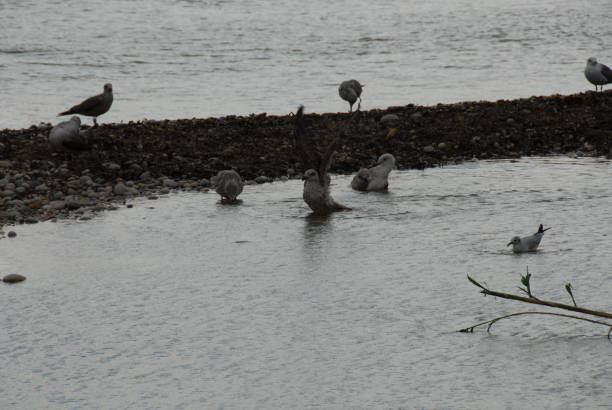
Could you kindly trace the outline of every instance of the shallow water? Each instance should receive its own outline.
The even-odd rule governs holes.
[[[489,162],[483,161],[421,171],[393,171],[388,194],[360,193],[348,189],[349,176],[334,177],[334,198],[354,209],[324,219],[313,219],[301,199],[301,181],[246,186],[239,206],[220,205],[216,194],[187,193],[167,196],[156,201],[134,200],[134,208],[100,214],[91,221],[64,221],[15,227],[17,238],[0,240],[0,273],[25,273],[27,282],[0,286],[2,327],[0,334],[0,408],[178,408],[371,408],[536,409],[608,408],[611,397],[610,347],[604,327],[552,317],[523,317],[499,322],[490,333],[459,334],[452,331],[502,314],[535,309],[521,303],[484,297],[466,279],[467,273],[494,289],[514,293],[528,265],[536,297],[570,303],[562,287],[571,280],[579,305],[612,312],[610,275],[612,168],[610,161],[558,157]],[[551,227],[536,254],[513,255],[505,245],[511,236],[533,234],[540,222]]]
[[[2,89],[0,128],[21,128],[41,122],[58,122],[56,114],[101,91],[104,83],[113,82],[115,101],[111,111],[100,118],[102,122],[200,117],[265,112],[284,115],[303,102],[310,112],[345,111],[349,106],[337,96],[338,83],[353,77],[365,84],[362,108],[367,109],[399,105],[509,98],[577,92],[593,88],[582,75],[588,57],[593,56],[610,65],[612,61],[608,39],[612,36],[608,17],[612,12],[612,4],[604,0],[514,0],[385,0],[374,3],[366,0],[312,1],[164,0],[18,1],[0,0],[0,82]]]

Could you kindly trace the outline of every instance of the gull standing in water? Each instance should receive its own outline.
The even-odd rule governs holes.
[[[303,198],[306,203],[312,210],[314,214],[324,215],[337,211],[347,210],[351,209],[335,202],[330,193],[330,185],[331,179],[328,173],[330,167],[333,154],[339,142],[339,137],[336,137],[328,147],[323,155],[320,154],[311,136],[306,129],[303,111],[305,107],[299,106],[296,116],[296,137],[295,142],[296,148],[302,159],[302,166],[310,168],[305,171],[303,177],[304,183],[303,194]]]
[[[544,229],[541,223],[537,232],[531,236],[523,237],[522,238],[517,236],[513,237],[507,246],[512,245],[514,253],[533,252],[537,251],[537,249],[544,234],[544,232],[550,229],[551,227]]]
[[[221,170],[216,176],[212,178],[212,182],[216,185],[216,191],[221,197],[222,202],[226,201],[232,203],[237,202],[237,196],[243,191],[243,184],[240,176],[235,170]]]
[[[98,127],[97,121],[97,117],[107,112],[110,108],[113,102],[112,84],[108,83],[105,84],[103,93],[90,97],[79,104],[72,107],[68,110],[58,114],[58,116],[74,114],[78,114],[93,117],[94,127]]]
[[[81,122],[79,116],[73,116],[70,120],[59,123],[52,128],[49,134],[48,140],[52,147],[59,150],[70,151],[82,151],[90,148],[87,137],[81,134],[80,133],[80,126]]]
[[[395,159],[393,155],[389,153],[385,153],[378,158],[377,165],[371,168],[361,168],[351,182],[351,187],[356,190],[363,191],[383,191],[388,189],[388,176],[395,167]]]
[[[339,87],[339,94],[342,99],[350,103],[350,108],[349,112],[352,112],[352,107],[357,100],[359,99],[357,110],[361,109],[360,108],[362,88],[366,86],[361,84],[356,80],[352,79],[347,81],[342,82]]]
[[[587,60],[587,64],[584,73],[588,81],[595,85],[596,92],[600,86],[599,91],[603,91],[603,85],[607,84],[612,82],[612,70],[607,66],[603,64],[597,62],[597,58],[592,57]]]

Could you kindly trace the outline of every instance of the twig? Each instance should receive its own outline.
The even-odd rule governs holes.
[[[578,316],[551,312],[529,311],[527,312],[520,312],[497,317],[493,319],[478,323],[469,327],[458,330],[457,332],[472,333],[476,327],[487,325],[487,332],[489,332],[493,324],[502,319],[518,316],[532,314],[547,315],[563,317],[581,320],[586,321],[591,323],[600,324],[608,327],[609,328],[607,336],[609,340],[612,332],[612,324],[604,322],[594,320]]]
[[[484,287],[474,280],[468,275],[468,280],[477,286],[483,289],[479,292],[481,293],[506,299],[515,300],[523,302],[557,308],[605,318],[612,319],[612,314],[606,312],[593,310],[565,304],[537,299],[532,297],[526,297],[494,291]]]

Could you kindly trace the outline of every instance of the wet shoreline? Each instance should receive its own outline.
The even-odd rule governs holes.
[[[127,198],[141,196],[152,198],[176,190],[206,191],[210,189],[210,177],[223,169],[233,168],[251,184],[298,177],[304,170],[293,147],[293,115],[273,116],[257,114],[243,117],[229,116],[219,118],[146,121],[102,125],[97,128],[82,127],[95,147],[92,151],[69,156],[51,151],[46,141],[51,124],[43,124],[20,130],[0,129],[0,225],[36,222],[64,217],[75,217],[86,219],[99,210],[114,209]],[[334,158],[331,171],[337,173],[354,173],[361,167],[372,165],[380,154],[389,152],[395,155],[399,169],[423,168],[461,162],[472,158],[487,159],[574,153],[587,156],[610,156],[612,145],[612,92],[587,92],[566,96],[557,95],[491,102],[469,102],[431,106],[406,106],[360,112],[352,117],[346,113],[306,114],[310,129],[321,147],[340,134],[342,143]]]

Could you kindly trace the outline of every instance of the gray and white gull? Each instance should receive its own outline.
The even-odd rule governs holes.
[[[238,195],[243,191],[243,183],[239,174],[234,170],[223,170],[213,177],[211,182],[216,186],[216,191],[221,197],[221,201],[233,203],[237,201]]]
[[[385,153],[379,157],[376,166],[369,168],[361,168],[351,181],[351,187],[356,190],[363,191],[385,191],[388,187],[388,177],[390,173],[395,167],[395,159],[393,155],[389,153]]]
[[[70,152],[75,151],[81,151],[89,149],[90,145],[86,136],[86,135],[80,133],[80,126],[81,122],[79,116],[73,116],[70,120],[59,123],[52,128],[49,134],[48,140],[52,147],[58,150],[66,151]]]
[[[586,79],[590,82],[595,85],[595,90],[598,91],[598,85],[601,92],[603,89],[603,85],[607,84],[612,82],[612,70],[607,66],[598,62],[596,58],[592,57],[587,60],[586,68],[584,72]]]
[[[512,245],[514,253],[533,252],[537,251],[537,249],[540,243],[545,231],[549,230],[549,228],[544,229],[541,223],[538,230],[534,235],[524,237],[514,236],[511,240],[507,245],[508,246]]]
[[[335,138],[322,155],[320,154],[312,137],[306,128],[304,116],[304,106],[299,106],[296,116],[296,130],[295,147],[301,158],[302,165],[307,168],[303,176],[304,183],[303,192],[303,199],[312,210],[314,214],[323,215],[338,211],[349,210],[349,208],[336,202],[332,197],[330,193],[330,185],[331,179],[328,172],[330,167],[333,154],[339,143],[339,137]]]
[[[350,104],[350,108],[349,112],[352,112],[352,108],[355,102],[359,99],[357,110],[359,110],[361,102],[361,96],[362,90],[365,85],[360,84],[358,80],[353,79],[342,82],[339,87],[339,94],[342,99],[346,101]]]
[[[94,126],[97,126],[97,117],[107,112],[110,108],[113,102],[112,84],[108,83],[104,85],[103,93],[90,97],[79,104],[72,107],[68,110],[57,115],[60,116],[74,114],[78,114],[93,117]]]

